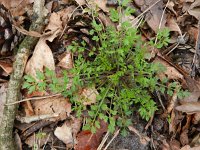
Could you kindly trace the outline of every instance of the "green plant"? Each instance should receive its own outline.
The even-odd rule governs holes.
[[[148,42],[142,41],[141,36],[136,28],[133,28],[129,21],[121,22],[122,15],[113,10],[111,14],[111,19],[121,24],[120,30],[113,27],[108,27],[104,29],[102,25],[95,20],[92,21],[92,25],[93,29],[89,32],[96,46],[89,50],[87,44],[83,41],[80,43],[73,41],[71,45],[66,49],[72,52],[74,57],[74,67],[68,72],[64,70],[62,78],[57,78],[54,72],[46,68],[45,73],[37,72],[37,80],[30,76],[25,76],[25,81],[22,87],[28,89],[30,93],[36,90],[41,91],[47,89],[47,88],[56,93],[61,93],[65,96],[69,97],[73,105],[73,109],[79,117],[86,108],[83,104],[81,100],[78,100],[78,91],[82,88],[95,86],[99,93],[96,99],[96,103],[87,108],[89,117],[86,119],[86,123],[83,129],[91,129],[92,132],[95,132],[97,128],[100,128],[99,118],[109,123],[108,128],[110,132],[114,131],[116,126],[122,128],[122,133],[126,135],[126,129],[131,123],[131,116],[134,109],[138,109],[139,114],[143,119],[148,120],[157,109],[156,104],[152,99],[151,93],[155,91],[155,90],[172,95],[174,90],[178,90],[178,96],[184,96],[188,94],[180,88],[175,88],[179,85],[178,82],[173,82],[168,86],[166,85],[167,80],[160,81],[156,76],[156,74],[163,71],[164,67],[157,63],[149,63],[145,57],[148,52],[147,50],[147,46],[152,45],[152,41]],[[157,44],[154,44],[155,47],[161,47],[167,44],[168,38],[167,30],[158,34],[158,38]],[[68,81],[72,79],[72,85],[69,90],[67,87]],[[125,10],[127,15],[133,12],[130,8]],[[68,74],[74,75],[71,79],[68,76]],[[119,8],[122,9],[125,5],[120,5]]]

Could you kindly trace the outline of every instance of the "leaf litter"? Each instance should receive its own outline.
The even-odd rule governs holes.
[[[180,44],[180,46],[191,45],[194,49],[184,49],[180,50],[177,48],[169,49],[169,57],[165,56],[162,52],[154,51],[155,55],[152,55],[152,60],[163,65],[166,69],[163,74],[157,74],[160,79],[167,77],[171,80],[179,81],[182,86],[190,91],[190,96],[183,99],[178,98],[175,91],[172,96],[165,95],[161,98],[168,111],[166,112],[158,111],[153,118],[162,118],[164,126],[160,126],[163,130],[160,131],[153,129],[153,132],[148,129],[145,133],[152,136],[150,141],[154,148],[166,149],[167,150],[171,149],[192,150],[200,149],[200,145],[197,141],[200,139],[198,126],[200,121],[199,99],[200,95],[199,76],[197,75],[190,77],[195,61],[185,62],[180,61],[176,64],[187,63],[190,67],[188,72],[174,64],[174,56],[186,57],[188,52],[195,51],[195,44],[199,42],[197,37],[199,29],[198,23],[199,17],[199,10],[200,1],[181,1],[177,2],[171,1],[167,5],[161,1],[152,0],[148,1],[142,1],[135,1],[131,3],[142,12],[147,12],[143,14],[146,22],[140,27],[141,31],[150,38],[154,38],[160,28],[168,27],[170,31],[171,39],[176,39],[170,41],[170,45],[177,42],[179,36],[183,37],[184,33],[188,34],[189,38],[185,44]],[[108,4],[116,3],[109,0],[99,1],[95,1],[75,0],[76,4],[69,1],[58,1],[57,12],[51,12],[54,10],[52,1],[51,7],[49,7],[49,22],[42,35],[19,28],[17,29],[24,34],[32,36],[39,36],[40,38],[25,68],[25,73],[30,75],[36,78],[36,72],[39,71],[43,72],[45,67],[54,70],[60,68],[67,70],[74,68],[72,54],[62,51],[58,54],[63,56],[56,60],[55,59],[58,52],[54,53],[49,45],[49,41],[54,44],[57,39],[63,40],[61,37],[70,26],[69,22],[81,16],[81,9],[89,7],[93,8],[99,15],[100,21],[106,26],[117,26],[109,19],[110,7]],[[89,131],[82,131],[81,127],[84,122],[84,118],[77,121],[73,116],[69,99],[58,96],[36,100],[21,104],[23,111],[19,111],[20,117],[27,117],[29,120],[31,116],[38,118],[32,122],[40,123],[44,119],[52,122],[54,134],[50,136],[44,136],[44,140],[40,146],[43,146],[52,141],[49,137],[56,139],[55,136],[65,144],[64,146],[73,148],[78,150],[83,149],[97,149],[104,135],[107,131],[107,125],[101,121],[101,127],[94,135]],[[1,3],[15,16],[27,18],[24,15],[25,9],[32,8],[33,1],[6,1],[2,0]],[[85,87],[79,94],[81,101],[84,97],[87,100],[82,104],[89,106],[95,103],[98,95],[97,89]],[[0,82],[7,81],[6,76],[9,76],[12,71],[12,66],[10,62],[2,61],[8,59],[3,57],[0,61],[0,67],[3,69],[0,73]],[[23,98],[38,96],[48,96],[53,93],[47,91],[44,93],[36,93],[32,95],[27,95],[26,91],[22,91]],[[5,103],[5,85],[1,84],[0,92],[1,103]],[[34,132],[29,138],[32,138],[31,142],[26,141],[27,144],[32,147],[31,143],[35,141],[37,143],[34,139],[39,140],[38,133]],[[131,18],[124,17],[123,20],[132,20],[138,22],[137,16],[132,15]],[[149,142],[149,137],[144,135],[145,141],[140,141],[140,145]],[[45,119],[42,118],[43,115],[50,115],[50,117]],[[135,134],[142,136],[134,127]],[[78,34],[75,34],[71,41],[78,37]],[[1,104],[0,112],[3,112],[3,104]],[[58,114],[58,117],[52,117],[51,114]],[[191,60],[196,56],[193,52]],[[66,45],[62,40],[60,45]],[[21,21],[20,26],[25,22]],[[156,124],[156,119],[152,124]],[[86,31],[89,30],[86,25]],[[158,121],[156,125],[160,125]],[[156,134],[157,138],[153,138]],[[131,149],[130,144],[128,149]],[[182,59],[186,61],[187,58]],[[167,7],[166,11],[163,10]],[[80,22],[79,24],[85,25]],[[48,122],[46,125],[49,126]],[[35,125],[39,127],[36,123]],[[45,126],[40,127],[45,128]]]

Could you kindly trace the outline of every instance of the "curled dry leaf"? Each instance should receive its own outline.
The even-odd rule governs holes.
[[[42,37],[41,37],[36,46],[32,56],[28,62],[25,69],[25,73],[30,75],[36,78],[36,72],[39,71],[43,72],[43,68],[45,67],[51,70],[55,70],[55,65],[53,55],[51,50],[47,44],[46,42],[47,40],[51,42],[61,33],[62,29],[62,22],[60,19],[60,15],[59,15],[56,13],[52,13],[49,20],[49,23],[45,30],[46,31],[46,36]],[[48,32],[49,35],[47,35]]]
[[[68,144],[73,143],[74,139],[73,141],[72,130],[72,128],[66,124],[66,121],[61,127],[57,127],[54,132],[55,136],[59,139],[66,144]]]
[[[57,66],[59,66],[65,69],[72,69],[73,67],[73,63],[72,56],[71,52],[67,52],[63,54],[62,55],[60,61]]]
[[[190,114],[199,113],[200,111],[200,102],[186,102],[181,105],[176,107],[175,109],[179,111],[186,112],[184,113]]]

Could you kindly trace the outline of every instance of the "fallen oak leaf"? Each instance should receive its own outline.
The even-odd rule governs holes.
[[[183,105],[178,106],[175,108],[176,110],[184,112],[188,114],[192,114],[200,112],[200,102],[186,102],[182,104]]]

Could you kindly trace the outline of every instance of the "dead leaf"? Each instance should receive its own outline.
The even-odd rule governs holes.
[[[195,146],[200,146],[200,133],[196,134],[198,135],[195,135],[190,144],[190,146],[194,147]]]
[[[96,150],[98,147],[104,134],[107,130],[107,123],[105,123],[105,122],[101,120],[100,123],[100,129],[97,130],[96,133],[93,134],[89,131],[82,131],[78,134],[77,139],[77,143],[78,141],[77,145],[75,145],[74,149],[77,150]]]
[[[61,127],[57,127],[54,132],[55,136],[59,139],[66,144],[68,144],[73,143],[74,139],[73,141],[72,130],[73,129],[69,126],[67,126],[66,121]]]
[[[13,69],[12,66],[12,64],[8,62],[2,61],[0,61],[0,67],[5,71],[7,75],[10,75]]]
[[[71,112],[71,105],[69,101],[69,99],[59,96],[55,97],[53,97],[46,99],[35,101],[32,102],[34,111],[35,113],[35,115],[39,115],[52,114],[54,113],[59,114],[59,117],[55,118],[51,118],[50,121],[61,120],[62,120],[66,119],[67,115],[69,115]]]
[[[174,139],[170,141],[170,146],[172,150],[180,150],[180,142]]]
[[[52,135],[47,133],[43,131],[41,133],[43,133],[42,136],[38,137],[39,134],[40,134],[39,132],[38,136],[36,132],[36,135],[35,133],[28,137],[25,141],[26,144],[30,147],[34,147],[36,143],[37,144],[40,144],[37,146],[41,147],[47,143],[45,142],[51,142],[51,139],[53,138],[49,138],[53,136]]]
[[[196,113],[195,113],[192,119],[192,123],[195,124],[199,124],[200,122],[200,112]]]
[[[85,3],[86,5],[86,1],[84,0],[75,0],[78,4],[80,6],[84,5]]]
[[[89,4],[93,4],[91,5],[95,4],[102,10],[105,12],[109,12],[109,9],[106,4],[107,4],[107,0],[90,0],[89,3]],[[95,7],[94,6],[94,8],[95,8]]]
[[[177,22],[174,17],[171,17],[167,19],[167,24],[166,25],[171,31],[175,31],[179,33],[181,36],[182,34],[182,33],[179,26],[178,26]]]
[[[162,142],[162,144],[161,149],[164,150],[171,150],[170,147],[170,146],[167,142],[165,138]]]
[[[199,150],[200,148],[200,146],[194,147],[191,148],[189,145],[187,145],[183,147],[179,150]]]
[[[175,108],[176,110],[184,112],[188,114],[192,114],[200,112],[200,102],[186,102],[182,104],[183,105],[178,106]]]
[[[62,29],[62,22],[60,19],[60,15],[59,15],[56,13],[52,13],[49,20],[49,23],[45,30],[46,32],[46,33],[50,34],[49,36],[47,35],[43,37],[41,37],[37,44],[35,48],[32,56],[28,62],[25,69],[25,73],[30,75],[36,78],[36,72],[39,71],[43,72],[43,68],[45,67],[51,70],[55,70],[55,65],[53,55],[51,50],[47,44],[46,43],[47,40],[51,42],[52,42],[55,37],[56,37],[61,33]]]
[[[33,31],[28,31],[21,27],[15,26],[15,27],[17,30],[25,35],[28,35],[34,37],[41,37],[42,36],[39,32]]]
[[[90,105],[95,103],[96,101],[96,97],[98,94],[97,89],[96,91],[95,87],[90,87],[92,88],[85,88],[83,89],[81,94],[80,95],[80,99],[83,103],[83,105]]]
[[[128,129],[134,133],[139,137],[140,141],[141,144],[146,145],[149,143],[150,139],[148,136],[143,135],[140,133],[139,132],[137,129],[132,126],[129,126]]]
[[[57,13],[61,16],[61,18],[63,27],[65,27],[67,24],[69,20],[73,13],[73,12],[76,8],[76,7],[72,5],[73,6],[66,7],[68,8],[63,9]]]
[[[166,15],[165,13],[162,19],[163,10],[164,6],[163,8],[163,1],[161,1],[156,4],[157,0],[144,0],[143,6],[142,4],[141,6],[142,2],[140,2],[141,7],[140,5],[142,11],[144,11],[154,4],[155,4],[155,6],[153,6],[147,14],[145,18],[146,18],[148,25],[157,33],[161,19],[162,17],[161,28],[161,29],[165,27],[166,19]]]
[[[163,60],[158,58],[157,56],[154,61],[155,63],[159,63],[163,65],[166,69],[163,73],[159,73],[158,76],[161,80],[162,79],[166,77],[166,75],[168,79],[182,79],[184,78],[182,74],[175,68],[173,67],[175,66],[172,66],[167,62]]]
[[[185,145],[189,144],[188,134],[188,130],[184,130],[181,134],[180,137],[180,141],[182,145]]]
[[[62,57],[60,61],[57,66],[59,66],[65,69],[72,69],[73,67],[73,63],[72,56],[71,52],[67,52],[63,54],[62,54],[61,58]]]
[[[199,9],[200,4],[200,0],[195,0],[195,2],[191,4],[190,9],[189,7],[188,13],[193,16],[197,19],[199,20],[200,18],[200,7]]]

